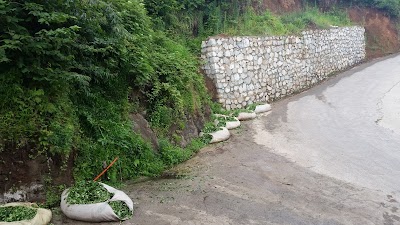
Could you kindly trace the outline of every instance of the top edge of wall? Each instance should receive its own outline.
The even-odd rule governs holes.
[[[280,39],[284,40],[282,39],[289,37],[300,37],[304,35],[317,33],[335,30],[359,29],[364,31],[365,33],[365,28],[361,26],[346,26],[344,27],[332,26],[329,28],[323,29],[305,30],[300,33],[301,34],[280,35],[262,35],[242,36],[233,36],[221,35],[211,36],[206,39],[203,43],[206,43],[210,41],[220,40],[224,40],[236,38],[263,38]]]

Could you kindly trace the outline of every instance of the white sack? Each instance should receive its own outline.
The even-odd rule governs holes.
[[[223,126],[222,130],[220,130],[209,134],[212,136],[212,141],[211,139],[210,144],[215,143],[216,143],[228,140],[230,137],[230,133],[228,129],[224,127]]]
[[[240,112],[237,118],[238,118],[239,121],[243,121],[248,120],[255,119],[257,116],[255,112],[250,112],[252,113],[246,112]]]
[[[272,109],[270,104],[265,104],[261,105],[257,105],[254,111],[254,112],[258,114],[259,113],[264,113],[270,111]]]
[[[236,118],[235,117],[236,121],[227,121],[226,123],[226,127],[229,131],[230,130],[240,127],[241,124],[240,121]]]
[[[124,201],[133,214],[133,203],[129,196],[123,192],[105,184],[99,183],[105,187],[108,191],[115,195],[111,199],[106,202],[90,204],[69,204],[66,202],[69,193],[68,191],[69,189],[64,190],[61,196],[61,210],[67,217],[75,220],[91,222],[98,222],[119,221],[125,218],[119,218],[114,212],[108,202],[115,201]]]
[[[50,223],[52,217],[52,213],[50,210],[41,208],[34,208],[38,206],[37,205],[33,203],[10,203],[0,206],[0,207],[21,206],[31,208],[33,208],[37,210],[37,212],[34,218],[30,220],[26,220],[11,222],[0,222],[0,225],[46,225]]]
[[[224,122],[226,123],[225,127],[229,130],[231,130],[237,128],[241,125],[239,120],[235,117],[234,117],[236,121],[228,121]],[[216,115],[217,117],[221,117],[226,118],[229,116],[218,114],[213,114]],[[214,125],[218,126],[219,122],[218,118],[214,120]]]

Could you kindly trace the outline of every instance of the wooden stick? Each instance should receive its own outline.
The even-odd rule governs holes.
[[[110,167],[120,158],[116,157],[107,168],[102,171],[94,180],[95,181],[97,181]]]

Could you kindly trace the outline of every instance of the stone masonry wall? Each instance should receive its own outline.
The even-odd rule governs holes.
[[[202,57],[205,62],[203,68],[208,76],[213,80],[217,88],[219,101],[227,109],[243,108],[251,104],[259,102],[268,102],[301,91],[327,78],[329,74],[344,69],[362,61],[365,57],[365,45],[364,28],[355,26],[356,27],[333,28],[325,30],[316,30],[304,31],[301,36],[244,37],[213,37],[202,43]]]

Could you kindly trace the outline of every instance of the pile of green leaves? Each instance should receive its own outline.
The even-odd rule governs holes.
[[[34,218],[37,212],[37,209],[21,206],[9,206],[5,207],[0,207],[0,222],[11,222],[25,220],[30,220]]]
[[[255,110],[258,105],[261,105],[259,104],[256,103],[252,104],[248,106],[247,107],[246,109],[253,111]]]
[[[219,121],[218,122],[217,127],[224,127],[226,126],[226,122],[233,122],[238,120],[235,117],[222,115],[223,116],[215,116],[215,120]]]
[[[200,138],[201,140],[201,142],[208,144],[211,142],[212,138],[213,138],[211,134],[207,133],[206,133]]]
[[[204,127],[202,131],[204,133],[209,133],[207,134],[211,133],[221,130],[222,130],[222,128],[217,126],[213,123],[209,122],[211,123],[207,123]]]
[[[126,220],[131,218],[132,216],[132,212],[126,204],[125,202],[121,201],[112,201],[108,203],[111,207],[116,215],[117,215],[120,220]]]
[[[243,112],[248,113],[253,113],[254,111],[255,110],[245,109],[234,109],[236,110],[232,110],[231,115],[231,116],[236,117],[238,117],[239,113]]]
[[[66,201],[67,203],[72,204],[89,204],[105,202],[112,198],[113,197],[112,193],[108,192],[107,189],[97,182],[91,181],[79,181],[73,186],[69,189],[68,194]]]
[[[109,201],[113,196],[113,194],[107,191],[107,189],[98,182],[90,181],[79,181],[73,186],[69,189],[68,196],[66,202],[70,204],[91,204],[105,202]],[[132,212],[126,204],[125,202],[121,201],[112,201],[108,203],[111,207],[116,215],[117,215],[119,219],[124,220],[128,219],[132,217]]]

